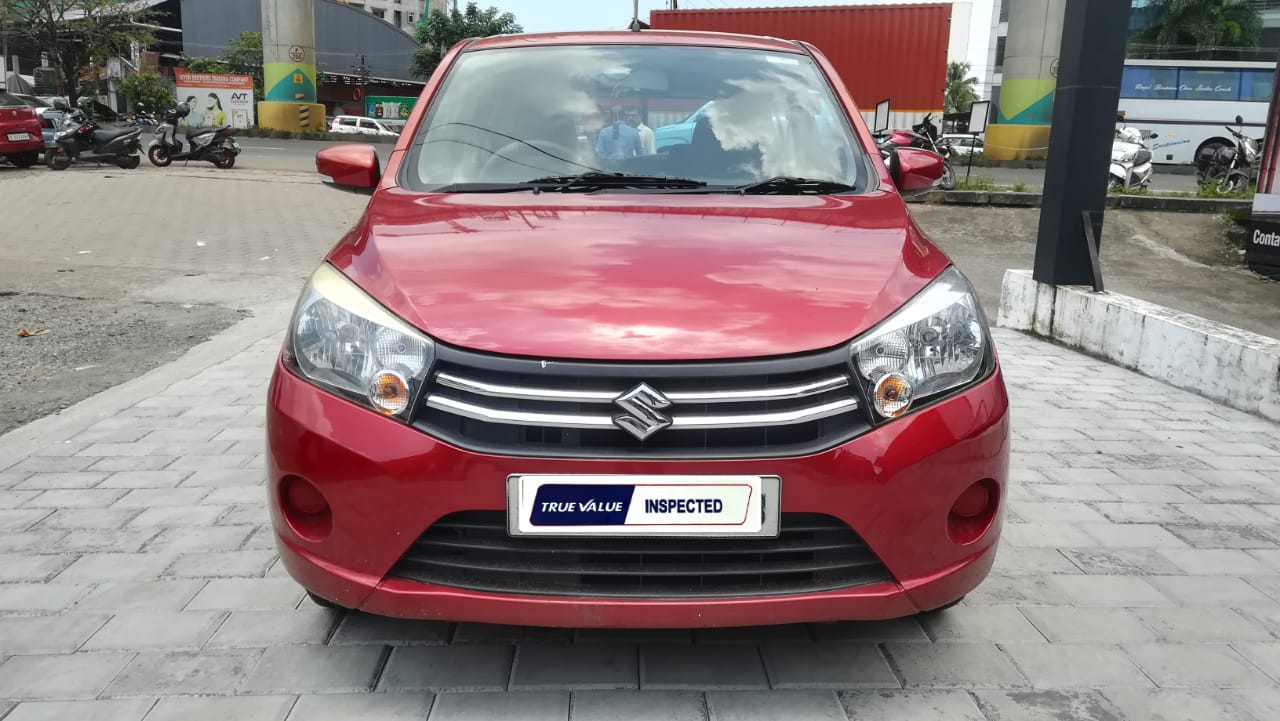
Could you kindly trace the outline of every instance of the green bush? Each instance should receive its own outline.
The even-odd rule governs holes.
[[[993,177],[982,173],[978,173],[968,180],[959,180],[956,184],[955,190],[968,190],[989,191],[996,190],[997,186]]]

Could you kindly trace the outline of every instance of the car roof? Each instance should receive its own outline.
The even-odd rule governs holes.
[[[640,32],[626,31],[559,32],[499,35],[476,39],[465,47],[465,51],[471,51],[500,48],[581,44],[627,44],[723,47],[803,53],[804,49],[796,42],[771,37],[706,31],[645,30]]]

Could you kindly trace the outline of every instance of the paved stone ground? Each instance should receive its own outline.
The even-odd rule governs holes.
[[[717,719],[1035,720],[1272,721],[1280,710],[1280,428],[1101,362],[1007,331],[996,332],[1016,409],[1010,520],[995,572],[962,606],[930,617],[896,621],[721,630],[628,632],[554,630],[397,621],[315,608],[277,562],[264,505],[262,401],[284,318],[277,314],[246,321],[169,366],[0,438],[0,712],[3,721],[88,718],[109,721],[328,719]]]

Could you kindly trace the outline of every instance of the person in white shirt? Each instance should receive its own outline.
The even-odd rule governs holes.
[[[641,149],[644,155],[652,155],[656,153],[656,144],[654,131],[645,125],[638,110],[632,109],[627,112],[628,123],[639,133]]]

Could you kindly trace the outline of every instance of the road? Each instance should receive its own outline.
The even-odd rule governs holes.
[[[252,138],[238,138],[244,150],[238,161],[238,165],[248,169],[300,172],[314,172],[314,157],[319,150],[336,143],[299,140],[287,140]],[[1040,169],[998,168],[973,167],[972,178],[976,180],[983,175],[991,177],[997,185],[1011,186],[1021,182],[1034,189],[1044,185],[1044,171]],[[1194,176],[1162,172],[1158,169],[1152,185],[1153,189],[1163,191],[1189,192],[1197,189]],[[379,143],[374,145],[384,165],[393,145]],[[958,163],[956,172],[961,180],[965,178],[966,168]]]

